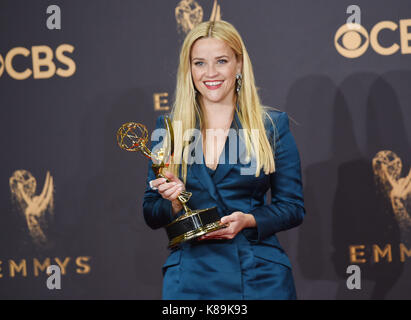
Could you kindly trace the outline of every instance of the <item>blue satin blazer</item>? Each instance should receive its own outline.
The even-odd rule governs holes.
[[[188,204],[191,209],[200,209],[216,206],[221,216],[228,215],[236,211],[253,214],[258,227],[244,229],[232,240],[208,240],[185,243],[172,250],[163,266],[163,299],[296,299],[296,293],[289,259],[277,239],[276,233],[301,225],[305,213],[299,153],[294,139],[289,129],[289,118],[285,112],[271,110],[267,113],[273,121],[265,120],[266,133],[273,148],[276,171],[266,176],[262,171],[259,176],[251,175],[242,175],[240,170],[246,168],[247,164],[238,163],[230,164],[228,160],[228,152],[223,152],[217,169],[213,172],[204,164],[194,163],[188,166],[186,190],[192,192],[192,196]],[[171,202],[162,198],[158,192],[150,189],[148,182],[155,179],[150,160],[146,189],[143,202],[144,217],[147,224],[154,229],[163,227],[175,219],[172,214]],[[241,124],[236,113],[231,128],[241,129]],[[164,117],[160,116],[157,121],[156,128],[163,128]],[[266,193],[271,188],[271,202],[266,204]],[[228,137],[224,151],[228,151]],[[239,150],[237,156],[242,157]]]

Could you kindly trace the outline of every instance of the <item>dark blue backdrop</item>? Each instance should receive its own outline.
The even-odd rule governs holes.
[[[145,224],[142,215],[142,200],[147,164],[145,157],[120,151],[115,142],[115,131],[125,121],[143,122],[151,131],[158,116],[166,111],[155,111],[154,96],[168,94],[168,102],[162,102],[161,108],[170,107],[174,90],[179,48],[186,34],[179,29],[174,11],[183,1],[143,0],[33,1],[14,0],[0,2],[0,109],[1,168],[0,178],[0,298],[124,298],[155,299],[161,297],[161,266],[167,254],[164,230],[151,231]],[[390,203],[391,189],[383,187],[371,163],[379,151],[393,151],[402,161],[402,170],[396,181],[407,176],[410,168],[411,110],[411,55],[408,50],[411,27],[400,32],[400,19],[411,25],[411,4],[407,1],[357,0],[361,12],[361,22],[368,33],[382,21],[391,21],[399,27],[395,30],[382,29],[377,38],[382,47],[403,41],[402,48],[392,55],[383,55],[370,44],[364,55],[351,59],[340,54],[334,43],[335,32],[347,21],[349,1],[274,1],[218,0],[222,18],[234,24],[242,35],[252,60],[263,103],[284,110],[296,121],[290,124],[301,154],[307,216],[302,226],[278,235],[291,258],[299,299],[331,299],[410,298],[411,232],[398,218],[398,210],[411,214],[410,192],[403,190],[400,209]],[[33,70],[46,53],[36,58],[33,53],[37,46],[46,46],[53,54],[52,63],[64,70],[69,67],[55,52],[63,44],[71,45],[75,50],[62,53],[75,64],[75,71],[67,78],[54,73],[47,80],[32,76],[18,81],[5,62],[12,49],[22,47],[30,51],[28,56],[17,55],[11,62],[16,71]],[[18,191],[11,186],[23,185],[27,195],[35,178],[37,190],[29,196],[33,204],[41,195],[48,170],[53,178],[52,195],[30,211]],[[48,262],[52,264],[62,263],[65,271],[61,290],[47,290],[45,273],[38,265]],[[362,271],[362,290],[347,290],[345,270],[349,264],[358,264]],[[61,30],[47,30],[47,7],[53,3],[61,8]],[[201,6],[204,21],[210,19],[213,0],[186,0],[186,4]],[[39,234],[29,228],[29,213],[46,237],[45,244],[38,244]],[[19,180],[17,170],[25,170],[29,173]],[[33,218],[33,212],[43,216],[44,220]]]

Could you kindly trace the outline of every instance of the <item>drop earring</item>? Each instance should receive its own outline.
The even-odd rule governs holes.
[[[236,92],[239,93],[241,89],[242,85],[242,76],[239,72],[237,75],[236,73]]]

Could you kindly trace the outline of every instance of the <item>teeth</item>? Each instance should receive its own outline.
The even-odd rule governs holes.
[[[211,86],[215,86],[220,84],[224,81],[216,81],[214,82],[205,82],[206,85]]]

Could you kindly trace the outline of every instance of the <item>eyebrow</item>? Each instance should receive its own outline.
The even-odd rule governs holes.
[[[215,58],[217,60],[223,58],[230,58],[226,55],[221,55],[223,56],[219,56]],[[192,57],[192,61],[197,60],[206,60],[203,58],[194,57],[193,59]]]

